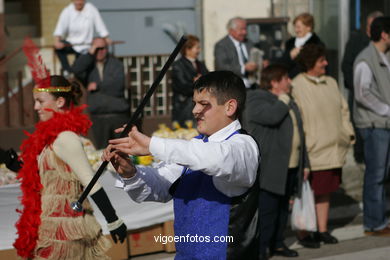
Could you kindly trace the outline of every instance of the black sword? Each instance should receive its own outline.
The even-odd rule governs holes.
[[[160,72],[149,89],[141,102],[134,113],[132,115],[129,122],[124,129],[120,135],[120,138],[126,137],[130,131],[132,126],[134,125],[137,119],[138,119],[147,103],[159,85],[164,76],[176,57],[183,46],[187,39],[185,36],[182,36],[180,40],[171,54]],[[71,203],[71,207],[74,211],[78,211],[78,212],[82,211],[82,204],[97,181],[102,174],[104,170],[107,166],[109,162],[105,160],[101,165],[92,179],[85,189],[78,200]]]

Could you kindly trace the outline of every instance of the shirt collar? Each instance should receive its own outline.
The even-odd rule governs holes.
[[[241,129],[241,125],[239,121],[237,120],[234,121],[225,127],[216,132],[210,136],[209,135],[208,141],[219,142],[223,141],[224,140],[230,136],[231,134],[237,130]]]
[[[240,42],[235,39],[230,35],[229,36],[229,37],[237,48],[237,45],[239,47],[241,43],[242,42]]]
[[[308,73],[304,73],[304,76],[310,81],[316,84],[326,84],[326,77],[327,76],[323,75],[319,77],[312,76],[307,74]]]

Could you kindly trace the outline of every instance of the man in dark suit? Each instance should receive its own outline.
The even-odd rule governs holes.
[[[257,71],[257,64],[253,62],[249,61],[250,50],[253,46],[251,43],[247,42],[245,38],[247,33],[246,22],[243,18],[239,17],[235,17],[230,19],[227,25],[228,35],[216,43],[214,50],[215,64],[215,70],[226,70],[231,71],[242,78],[244,82],[247,89],[252,88],[254,84],[248,78],[248,74]]]

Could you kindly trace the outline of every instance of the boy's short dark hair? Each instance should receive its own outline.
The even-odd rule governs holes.
[[[384,32],[389,34],[390,32],[390,17],[388,16],[384,17],[378,17],[374,19],[371,25],[371,40],[375,42],[376,42],[380,41],[381,37],[381,33]]]
[[[217,100],[217,104],[221,105],[225,104],[228,100],[233,99],[237,100],[237,110],[235,114],[236,118],[240,118],[244,109],[245,105],[246,97],[246,89],[243,80],[237,75],[230,71],[215,71],[207,74],[201,77],[195,82],[193,87],[194,91],[200,92],[206,90],[210,92]]]
[[[282,64],[271,64],[262,70],[261,75],[261,79],[260,88],[267,90],[270,90],[272,87],[270,82],[274,80],[278,82],[281,81],[284,76],[288,76],[288,70],[286,66]]]

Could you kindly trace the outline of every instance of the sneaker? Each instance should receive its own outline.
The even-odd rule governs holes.
[[[378,236],[390,236],[390,227],[385,227],[385,228],[380,230],[374,231],[364,231],[365,235]]]
[[[298,243],[304,247],[309,248],[320,248],[320,243],[316,240],[310,235],[307,236],[301,239],[298,238]]]
[[[335,237],[329,234],[329,232],[315,232],[314,234],[314,238],[319,242],[324,242],[326,244],[336,244],[338,243],[338,239]]]

